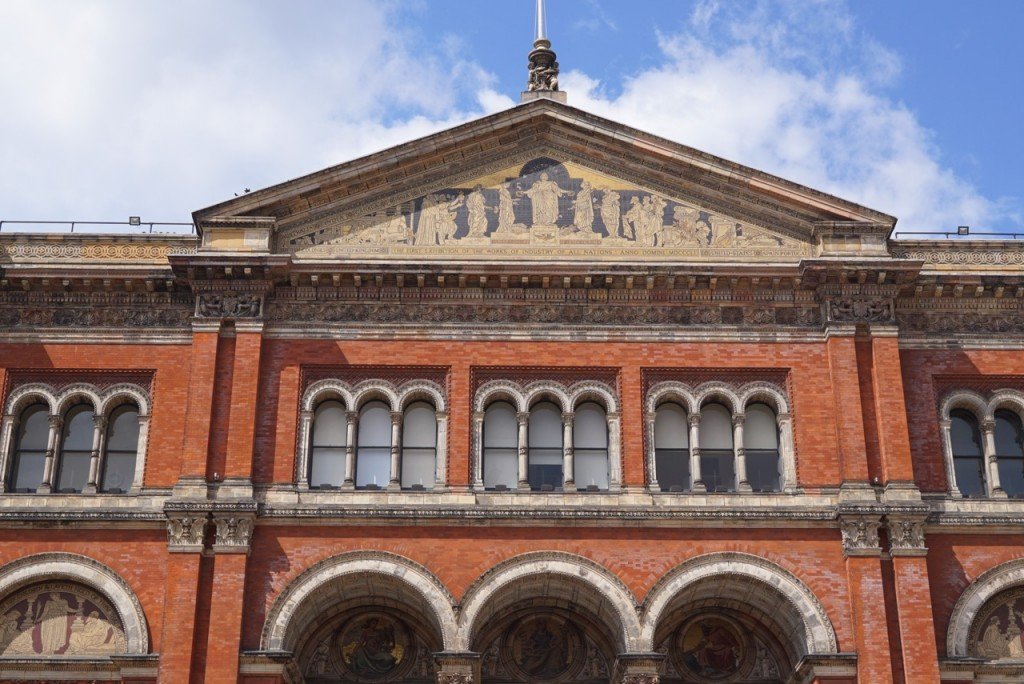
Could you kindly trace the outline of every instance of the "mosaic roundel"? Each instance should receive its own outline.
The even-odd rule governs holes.
[[[988,601],[979,613],[972,628],[971,645],[971,655],[993,660],[1002,659],[1024,659],[1024,589],[1016,588],[1000,594]]]
[[[677,668],[686,678],[695,681],[722,682],[735,682],[745,677],[754,655],[744,631],[736,622],[721,616],[702,615],[689,621],[677,631],[672,655]]]
[[[344,668],[356,681],[369,682],[393,680],[401,676],[411,663],[412,658],[410,633],[404,623],[384,613],[364,613],[345,624],[338,633],[336,645]]]
[[[117,612],[105,597],[83,586],[64,582],[49,582],[28,586],[0,602],[0,656],[65,656],[106,655],[126,652],[126,643],[122,625]]]
[[[586,656],[581,629],[570,621],[555,614],[546,614],[523,618],[507,632],[505,652],[509,669],[525,681],[535,682],[564,680],[573,677],[583,665]]]

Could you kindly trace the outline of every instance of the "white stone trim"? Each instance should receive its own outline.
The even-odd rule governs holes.
[[[375,574],[388,576],[407,585],[432,608],[445,650],[455,650],[457,627],[454,611],[454,601],[446,588],[434,574],[419,564],[401,556],[384,552],[368,551],[356,551],[335,556],[317,563],[296,577],[276,599],[267,615],[261,639],[261,649],[270,651],[291,650],[299,634],[289,634],[291,620],[299,606],[317,589],[329,582],[348,576],[364,574]]]
[[[695,401],[699,411],[706,404],[720,402],[734,415],[741,414],[743,405],[738,394],[729,384],[717,381],[711,381],[700,384],[695,391]]]
[[[804,583],[787,570],[769,561],[750,554],[731,552],[722,552],[699,556],[683,563],[664,576],[649,593],[642,606],[641,617],[642,630],[638,646],[639,651],[653,651],[655,632],[673,598],[698,581],[721,579],[729,576],[746,578],[762,584],[766,590],[774,590],[780,594],[799,616],[804,626],[803,642],[806,650],[802,655],[837,654],[837,643],[834,629],[821,603]],[[748,600],[743,596],[735,598],[741,601]]]
[[[489,404],[498,401],[507,401],[515,408],[517,413],[522,413],[528,410],[523,390],[516,382],[503,380],[492,380],[483,384],[477,391],[474,401],[474,410],[483,413]]]
[[[570,410],[575,411],[581,403],[592,401],[602,405],[607,413],[616,413],[620,411],[614,390],[603,382],[591,381],[576,382],[568,388]]]
[[[508,559],[486,572],[466,591],[459,611],[458,630],[455,642],[456,650],[469,651],[474,635],[481,628],[476,622],[480,612],[499,591],[510,584],[526,578],[536,577],[540,582],[544,576],[556,575],[572,581],[583,591],[594,592],[613,608],[618,618],[618,625],[614,625],[612,631],[619,635],[618,648],[623,652],[636,652],[640,634],[640,625],[637,615],[635,599],[626,585],[606,568],[584,557],[562,552],[531,552]]]
[[[399,393],[393,384],[384,380],[370,379],[358,383],[352,388],[353,396],[352,411],[361,411],[364,405],[372,401],[379,400],[386,404],[391,412],[400,411],[399,404]]]
[[[530,410],[534,404],[548,399],[557,406],[563,414],[572,411],[572,404],[566,387],[559,382],[542,380],[530,383],[522,389],[526,410]]]
[[[301,403],[301,411],[315,411],[318,405],[324,401],[331,400],[339,400],[344,406],[346,411],[354,411],[354,401],[352,391],[348,384],[339,380],[325,379],[316,382],[309,386],[304,393]]]
[[[127,583],[116,573],[104,564],[82,555],[59,552],[47,552],[33,555],[18,559],[0,568],[0,599],[25,586],[38,582],[62,579],[80,583],[104,595],[116,609],[123,626],[126,642],[126,654],[144,654],[149,653],[148,628],[145,616],[138,598]]]
[[[414,380],[403,383],[398,389],[398,410],[404,411],[410,403],[417,401],[426,401],[434,406],[435,411],[443,412],[448,410],[443,388],[435,382],[427,380]]]
[[[99,414],[103,400],[100,393],[93,385],[85,383],[76,383],[65,388],[61,391],[57,398],[56,408],[54,412],[55,415],[62,415],[81,400],[85,400],[81,403],[88,403],[92,406],[94,413]]]
[[[990,599],[1004,590],[1017,586],[1024,585],[1024,558],[1009,561],[996,566],[983,573],[968,586],[957,601],[951,613],[947,635],[947,657],[968,657],[969,641],[971,629],[981,610]]]
[[[674,381],[664,381],[656,385],[649,390],[645,405],[646,412],[651,413],[655,412],[662,403],[672,402],[680,404],[685,410],[688,416],[699,412],[699,408],[694,390],[689,386],[683,383]]]

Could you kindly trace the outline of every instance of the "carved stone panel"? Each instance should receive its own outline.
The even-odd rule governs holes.
[[[205,514],[187,514],[168,516],[168,542],[169,550],[173,552],[195,552],[202,551],[207,518]]]
[[[251,515],[229,516],[216,515],[213,519],[215,530],[214,550],[221,553],[225,552],[248,553],[253,529],[253,519]]]
[[[877,516],[869,515],[853,515],[840,517],[840,525],[844,552],[848,555],[876,555],[880,553],[878,526],[881,519]]]
[[[83,586],[65,582],[47,582],[22,589],[0,603],[0,656],[89,656],[108,655],[126,652],[126,641],[121,621],[115,609],[104,596]]]
[[[226,292],[215,292],[213,293],[201,293],[196,300],[196,316],[206,318],[257,318],[262,314],[263,304],[263,298],[262,294]]]
[[[831,300],[827,303],[828,317],[829,322],[852,323],[890,323],[895,321],[894,305],[892,299],[881,297],[844,297]]]
[[[750,225],[680,198],[670,197],[570,162],[540,157],[519,166],[494,169],[477,177],[434,190],[392,206],[373,208],[367,213],[347,213],[281,229],[276,250],[310,258],[338,255],[375,258],[452,256],[462,258],[529,258],[578,257],[589,259],[635,257],[707,259],[744,257],[749,259],[810,256],[810,245],[759,226]]]

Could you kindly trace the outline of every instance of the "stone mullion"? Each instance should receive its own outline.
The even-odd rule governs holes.
[[[748,492],[753,491],[748,480],[746,459],[746,455],[743,441],[744,437],[744,426],[745,416],[742,414],[733,416],[733,431],[734,453],[736,468],[736,480],[737,492]]]
[[[564,491],[571,491],[575,489],[574,446],[573,440],[574,418],[574,413],[570,412],[562,413],[563,429],[563,487]]]
[[[403,413],[399,411],[391,412],[391,438],[389,480],[387,487],[390,490],[401,490],[400,475],[401,468],[402,430]]]
[[[346,412],[346,436],[345,461],[343,489],[354,489],[355,465],[355,449],[356,429],[358,421],[358,413],[353,411]]]
[[[150,415],[138,415],[139,427],[139,437],[137,445],[135,472],[133,474],[132,493],[137,492],[142,488],[145,469],[145,465],[148,446],[148,440],[150,424]]]
[[[994,419],[984,419],[981,424],[986,472],[988,495],[995,498],[1006,498],[1007,496],[1001,485],[1000,477],[998,469],[997,453],[994,434],[995,424]]]
[[[518,489],[522,491],[529,491],[530,487],[528,479],[528,430],[529,412],[521,412],[517,414],[518,426]]]
[[[944,461],[946,466],[947,486],[951,497],[961,498],[962,494],[959,489],[956,481],[955,464],[953,453],[951,433],[951,420],[944,419],[939,422],[940,428]]]
[[[447,477],[447,472],[448,468],[447,459],[448,427],[448,413],[445,411],[437,411],[435,415],[437,426],[435,457],[435,476],[434,489],[442,489],[448,486]]]
[[[794,442],[792,420],[792,416],[787,413],[780,413],[777,417],[779,433],[779,453],[783,470],[783,490],[787,493],[796,493],[798,486],[796,474]]]
[[[309,487],[309,473],[311,465],[312,449],[312,426],[314,415],[313,411],[304,410],[300,412],[299,433],[299,442],[300,446],[299,459],[297,465],[297,476],[296,480],[298,489],[306,491]]]
[[[61,416],[51,416],[48,419],[49,427],[47,449],[45,455],[43,481],[40,485],[37,491],[40,493],[49,493],[54,490],[55,486],[56,469],[55,465],[57,458],[57,454],[61,448],[63,419]]]
[[[83,493],[96,493],[99,488],[99,480],[105,460],[105,451],[107,416],[93,415],[94,429],[92,447],[88,477]]]
[[[647,452],[647,476],[648,480],[647,484],[650,491],[660,491],[657,475],[655,433],[656,411],[651,411],[646,413],[645,418],[645,432]]]
[[[689,416],[690,442],[690,460],[691,482],[691,492],[700,493],[706,492],[706,486],[702,478],[699,441],[699,432],[700,416],[698,414]]]
[[[6,492],[11,475],[12,463],[12,455],[15,447],[14,442],[14,435],[19,423],[17,416],[9,414],[3,416],[2,428],[0,428],[0,432],[2,432],[2,439],[0,439],[0,493]]]
[[[473,490],[483,491],[484,487],[483,474],[484,462],[483,427],[485,415],[484,411],[476,411],[473,415],[473,431],[472,436],[473,444],[473,448],[471,456],[473,460],[472,485]]]
[[[622,471],[621,444],[621,414],[610,412],[606,415],[608,431],[609,487],[609,491],[617,491],[621,490],[623,476]]]

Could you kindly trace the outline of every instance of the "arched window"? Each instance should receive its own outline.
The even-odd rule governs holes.
[[[347,413],[341,402],[333,400],[323,402],[318,406],[314,415],[309,472],[309,487],[314,488],[333,488],[340,487],[344,480],[347,439]]]
[[[486,489],[515,489],[518,484],[518,429],[517,412],[513,406],[505,402],[494,402],[486,410],[483,427],[483,481]]]
[[[35,492],[43,481],[49,432],[49,413],[46,405],[36,404],[28,407],[22,412],[19,424],[17,442],[9,482],[9,489],[16,492]]]
[[[588,402],[580,405],[575,409],[573,423],[574,478],[578,490],[592,489],[607,490],[609,482],[608,436],[607,416],[604,409],[598,403]]]
[[[950,435],[952,446],[955,475],[958,489],[964,497],[985,497],[984,457],[980,432],[976,416],[968,411],[962,410],[955,410],[950,413]]]
[[[371,401],[364,406],[360,413],[359,419],[355,474],[357,488],[365,488],[386,487],[390,480],[391,423],[390,411],[387,405],[379,401]]]
[[[105,451],[101,481],[101,491],[108,493],[124,493],[130,489],[135,475],[140,428],[138,409],[131,405],[122,405],[115,409],[110,417],[105,444]]]
[[[1022,445],[1023,434],[1021,421],[1018,415],[1011,411],[1003,409],[995,411],[995,425],[994,432],[997,462],[1000,484],[1007,496],[1013,498],[1024,498],[1024,449]]]
[[[722,404],[713,403],[702,406],[699,430],[699,440],[701,467],[701,477],[709,492],[722,492],[735,491],[735,476],[732,420],[730,411]]]
[[[673,403],[664,403],[657,408],[654,429],[656,477],[662,491],[679,492],[690,489],[690,469],[689,432],[688,417],[685,411],[680,405]]]
[[[426,402],[417,402],[410,405],[406,410],[403,417],[401,471],[401,485],[403,489],[430,488],[434,485],[435,477],[437,442],[437,422],[434,407]]]
[[[776,414],[770,407],[762,403],[755,403],[746,407],[743,436],[748,482],[753,490],[762,492],[781,491],[782,474],[779,447],[779,435]]]
[[[550,402],[540,402],[531,409],[528,427],[528,479],[532,490],[549,491],[563,487],[563,432],[562,413],[556,405]]]
[[[88,482],[94,431],[95,427],[93,410],[89,406],[81,405],[71,409],[65,418],[64,431],[61,443],[61,450],[58,466],[57,484],[55,490],[59,492],[82,492]]]

